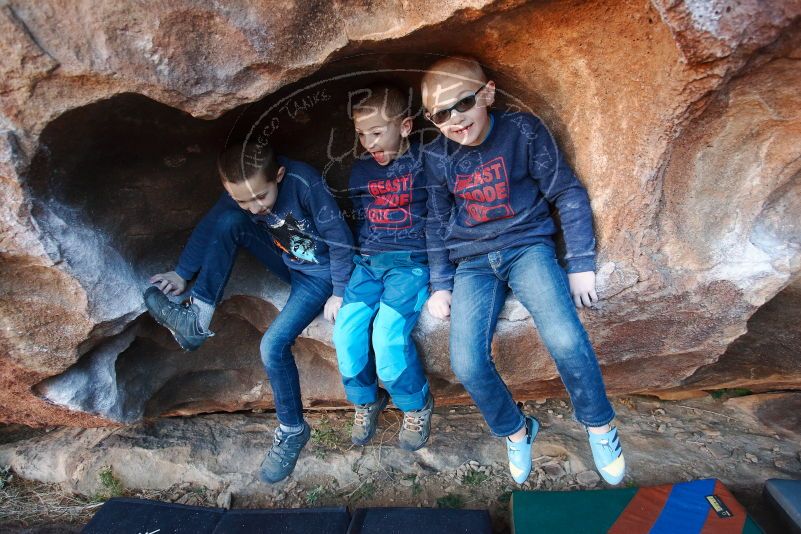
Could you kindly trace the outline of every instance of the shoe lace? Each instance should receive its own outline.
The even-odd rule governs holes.
[[[405,413],[403,423],[403,428],[409,431],[416,432],[421,432],[423,428],[424,420],[425,417],[422,415],[415,415],[411,413]]]
[[[278,459],[283,464],[287,463],[297,447],[293,446],[292,442],[286,440],[289,436],[284,435],[278,428],[274,433],[273,444],[268,453],[268,455]]]
[[[354,418],[354,425],[363,427],[368,425],[369,408],[365,406],[361,406],[357,405]]]

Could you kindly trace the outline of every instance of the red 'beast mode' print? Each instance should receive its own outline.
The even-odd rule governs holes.
[[[479,166],[470,174],[456,174],[455,195],[463,199],[467,214],[465,225],[472,226],[494,220],[508,218],[515,215],[509,202],[509,181],[503,157],[499,156]]]
[[[412,220],[410,206],[412,199],[412,173],[403,176],[387,179],[368,181],[368,190],[373,199],[367,209],[367,220],[373,229],[403,229],[412,227]]]

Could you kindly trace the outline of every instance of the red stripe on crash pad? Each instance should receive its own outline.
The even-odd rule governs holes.
[[[703,528],[700,534],[741,534],[743,530],[747,516],[747,513],[743,506],[738,502],[727,488],[718,480],[715,484],[714,494],[720,498],[732,513],[734,517],[726,518],[722,518],[718,516],[714,509],[710,506],[710,510]]]
[[[672,490],[672,485],[663,485],[639,489],[632,499],[609,530],[609,534],[644,534],[648,533],[660,514]]]

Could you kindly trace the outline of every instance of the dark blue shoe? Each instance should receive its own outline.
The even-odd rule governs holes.
[[[296,464],[301,451],[310,438],[311,432],[310,426],[304,421],[302,431],[294,434],[287,434],[279,427],[275,429],[273,445],[267,453],[260,467],[260,478],[266,483],[275,483],[284,479],[292,473]]]
[[[157,323],[167,328],[173,335],[180,346],[187,351],[193,351],[200,347],[213,333],[204,330],[199,324],[196,306],[187,301],[182,304],[174,303],[156,287],[149,287],[144,294],[144,300],[147,310]]]

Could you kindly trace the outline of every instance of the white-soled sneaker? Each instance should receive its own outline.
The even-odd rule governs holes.
[[[597,470],[606,482],[612,485],[616,485],[620,483],[625,475],[625,462],[616,426],[612,426],[610,431],[602,434],[597,434],[587,431],[590,445],[593,457]]]
[[[526,416],[526,436],[521,442],[513,442],[509,438],[505,438],[510,471],[513,479],[519,484],[524,483],[530,474],[532,467],[531,449],[539,429],[539,423],[534,417]]]

